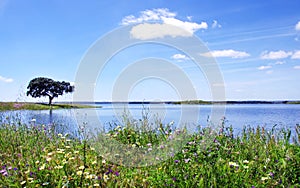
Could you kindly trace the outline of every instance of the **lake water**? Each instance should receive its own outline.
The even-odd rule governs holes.
[[[236,132],[239,133],[245,125],[256,127],[258,125],[263,126],[268,129],[270,129],[275,125],[279,128],[283,127],[292,129],[293,132],[296,124],[300,124],[300,105],[286,104],[239,104],[222,106],[204,105],[184,105],[162,104],[149,104],[145,105],[137,104],[131,104],[127,105],[123,104],[114,105],[110,104],[99,104],[103,108],[86,109],[53,110],[51,113],[49,110],[37,111],[30,111],[26,110],[18,111],[0,112],[0,122],[13,123],[11,122],[20,121],[21,123],[34,124],[43,124],[48,125],[53,123],[62,127],[58,129],[62,132],[74,132],[78,131],[78,128],[84,125],[88,128],[99,128],[107,131],[112,123],[120,124],[122,121],[122,117],[125,113],[138,121],[143,118],[143,113],[147,115],[150,120],[154,122],[159,118],[164,124],[174,122],[173,127],[179,127],[184,124],[190,131],[195,131],[199,125],[204,127],[213,122],[213,124],[219,124],[224,115],[226,118],[226,125],[232,125]],[[36,122],[31,122],[32,119],[36,119]]]

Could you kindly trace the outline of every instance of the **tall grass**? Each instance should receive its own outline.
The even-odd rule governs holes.
[[[295,126],[296,135],[291,139],[291,130],[284,129],[278,130],[267,130],[262,127],[245,127],[240,135],[234,136],[233,129],[222,124],[221,129],[216,132],[207,128],[200,129],[197,133],[190,134],[188,141],[178,153],[174,153],[164,160],[154,159],[159,161],[156,165],[141,167],[126,167],[109,161],[89,144],[88,140],[72,138],[68,135],[55,134],[54,127],[42,125],[29,126],[17,123],[0,125],[0,186],[5,187],[138,187],[294,187],[299,187],[300,181],[300,125]],[[123,124],[114,123],[106,135],[110,139],[133,147],[151,149],[169,139],[176,134],[188,134],[183,130],[174,129],[171,124],[165,125],[158,121],[154,124],[158,129],[151,128],[148,117],[146,116],[140,120],[134,120],[125,116]],[[212,142],[208,145],[204,139],[207,132],[213,136]]]

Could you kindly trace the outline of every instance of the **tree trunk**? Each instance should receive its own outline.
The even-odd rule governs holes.
[[[52,104],[52,101],[54,97],[49,96],[49,106],[53,105]]]

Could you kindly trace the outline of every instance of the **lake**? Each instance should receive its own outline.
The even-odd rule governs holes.
[[[196,131],[199,125],[204,127],[210,124],[220,124],[223,117],[226,117],[225,124],[233,126],[237,135],[245,125],[255,127],[259,125],[269,129],[276,125],[276,128],[290,128],[293,132],[296,124],[300,124],[300,105],[290,104],[232,104],[224,106],[222,105],[185,105],[163,104],[113,104],[94,104],[102,106],[102,108],[88,109],[53,110],[51,113],[49,110],[35,111],[25,110],[17,111],[0,112],[0,122],[11,123],[17,121],[29,124],[43,124],[48,125],[52,123],[61,127],[56,129],[60,132],[74,132],[78,131],[78,127],[86,126],[86,128],[99,128],[107,131],[112,124],[120,124],[123,115],[131,116],[138,121],[143,118],[143,114],[154,123],[158,118],[165,124],[174,122],[173,127],[186,126],[191,132]],[[36,122],[31,121],[34,118]]]

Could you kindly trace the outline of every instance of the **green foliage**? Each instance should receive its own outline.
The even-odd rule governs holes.
[[[28,87],[27,86],[28,91],[27,92],[27,96],[29,95],[35,98],[38,97],[49,97],[49,105],[51,105],[52,101],[54,98],[64,94],[65,93],[73,92],[74,90],[74,86],[71,86],[69,82],[64,82],[55,81],[49,78],[39,77],[37,78],[35,78],[30,81]]]
[[[290,142],[291,138],[290,130],[282,129],[278,131],[261,128],[245,127],[240,136],[233,136],[233,128],[222,126],[218,133],[214,133],[209,128],[201,129],[196,133],[192,134],[188,143],[183,147],[181,152],[177,153],[154,166],[131,168],[111,163],[102,156],[84,140],[73,139],[68,135],[54,134],[54,127],[42,125],[31,127],[25,125],[15,124],[10,125],[2,124],[0,128],[0,185],[7,187],[37,187],[41,186],[52,187],[171,187],[284,187],[300,186],[300,156],[299,135],[300,125],[295,126],[297,130],[293,143]],[[170,124],[165,125],[158,123],[159,131],[150,131],[148,118],[139,120],[139,125],[144,125],[143,129],[137,129],[136,121],[125,117],[124,125],[115,124],[107,134],[110,139],[119,141],[137,147],[151,148],[167,139],[178,130],[171,128]],[[207,145],[204,136],[207,132],[213,135],[213,142]]]

